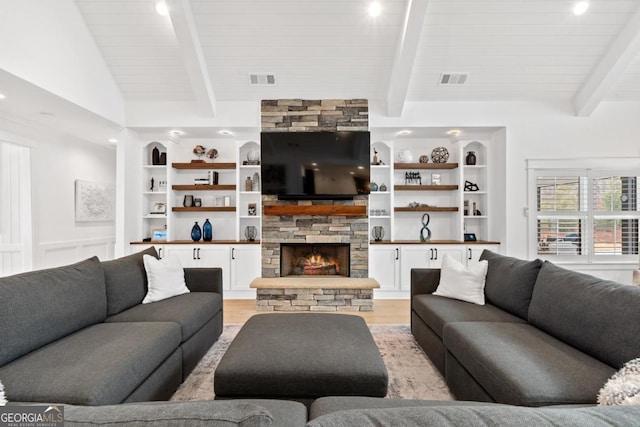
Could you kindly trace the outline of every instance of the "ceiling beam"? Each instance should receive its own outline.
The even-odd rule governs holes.
[[[607,95],[620,78],[629,65],[640,51],[640,8],[638,8],[625,25],[606,53],[574,97],[573,104],[576,115],[585,117],[590,115]]]
[[[169,12],[170,19],[183,57],[184,62],[198,106],[203,114],[209,116],[215,116],[215,108],[216,100],[206,62],[195,24],[192,11],[188,0],[166,0]]]
[[[387,115],[393,117],[397,117],[401,115],[406,99],[411,76],[420,39],[422,29],[426,16],[426,12],[429,0],[409,0],[403,28],[399,38],[392,67],[387,95]]]

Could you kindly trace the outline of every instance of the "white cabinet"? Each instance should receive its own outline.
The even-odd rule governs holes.
[[[417,245],[402,245],[400,252],[400,290],[410,290],[411,269],[416,268],[440,268],[442,265],[442,261],[445,255],[449,255],[454,259],[462,263],[465,263],[465,245],[438,245],[421,244]]]
[[[186,268],[195,268],[216,267],[222,269],[223,277],[223,289],[229,289],[230,285],[230,253],[228,245],[214,245],[166,244],[165,249],[166,255],[176,256],[180,261],[181,265]]]
[[[230,256],[231,290],[247,291],[251,290],[249,286],[254,279],[261,276],[261,249],[260,245],[230,245]]]
[[[480,244],[476,244],[472,245],[466,245],[466,261],[467,265],[468,265],[474,262],[478,262],[482,252],[486,249],[494,252],[499,253],[500,249],[500,244],[486,244],[488,245]]]
[[[369,246],[369,276],[377,280],[380,285],[380,290],[400,290],[400,247],[396,245],[374,244]]]

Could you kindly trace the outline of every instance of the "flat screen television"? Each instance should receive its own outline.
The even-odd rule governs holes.
[[[261,133],[261,164],[262,194],[277,195],[279,199],[347,199],[357,195],[369,194],[370,170],[370,133],[366,131],[344,131],[328,132],[265,132]]]

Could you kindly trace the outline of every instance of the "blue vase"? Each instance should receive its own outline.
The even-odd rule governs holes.
[[[198,222],[195,222],[194,226],[192,228],[191,232],[191,236],[192,240],[197,242],[198,241],[200,240],[202,236],[202,232],[200,227],[198,224]]]
[[[208,221],[210,220],[206,219],[203,225],[203,240],[206,241],[212,241],[212,224]]]

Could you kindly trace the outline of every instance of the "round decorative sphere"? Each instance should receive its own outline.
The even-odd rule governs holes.
[[[429,161],[429,156],[427,155],[421,155],[419,158],[419,162],[422,163],[428,163]]]
[[[431,158],[434,163],[446,163],[449,157],[449,153],[447,149],[444,147],[437,147],[432,151],[431,156]]]

